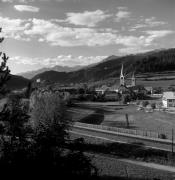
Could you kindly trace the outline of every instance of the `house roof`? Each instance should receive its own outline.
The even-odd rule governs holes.
[[[111,87],[109,87],[105,85],[102,86],[102,87],[94,89],[97,91],[105,91],[110,88]]]
[[[169,92],[164,92],[163,94],[163,98],[170,99],[175,99],[175,92],[171,91],[167,91]]]
[[[144,87],[147,91],[151,91],[153,88],[154,87]]]

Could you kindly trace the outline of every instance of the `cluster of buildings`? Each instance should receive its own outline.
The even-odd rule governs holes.
[[[122,64],[120,76],[120,81],[119,85],[114,85],[109,87],[105,85],[101,86],[103,87],[98,88],[97,87],[95,91],[98,93],[104,94],[108,95],[106,96],[113,95],[115,96],[116,93],[118,93],[122,94],[134,92],[137,93],[138,91],[142,91],[144,94],[148,93],[152,95],[153,95],[153,88],[151,87],[141,87],[144,88],[140,90],[141,86],[138,86],[136,83],[136,78],[133,72],[131,79],[130,84],[126,84],[125,77],[123,71],[123,66]],[[162,99],[162,106],[165,108],[175,108],[175,92],[173,91],[165,91],[167,92],[163,92],[163,94],[156,94],[154,95]]]
[[[103,85],[102,87],[98,88],[95,89],[96,92],[100,94],[106,94],[104,95],[110,98],[115,99],[117,93],[124,94],[129,94],[141,92],[144,94],[149,94],[153,95],[153,88],[151,87],[146,87],[140,86],[136,84],[136,78],[134,73],[132,73],[132,77],[131,78],[130,83],[127,84],[126,81],[124,74],[123,64],[122,64],[120,76],[120,81],[118,85],[116,84],[112,86]],[[163,94],[159,94],[159,97],[162,98],[162,103],[163,107],[168,108],[175,108],[175,92],[173,91],[166,91],[168,92],[163,92]],[[67,91],[70,92],[75,91],[75,87],[60,87],[59,91],[63,91],[63,92]],[[38,79],[36,81],[37,84],[40,84],[42,80]],[[155,96],[157,95],[156,93]]]
[[[122,94],[121,95],[125,94],[132,95],[134,93],[140,93],[147,94],[149,91],[151,94],[152,90],[151,88],[148,88],[148,91],[145,87],[137,85],[136,82],[136,78],[134,72],[132,74],[132,78],[131,76],[130,80],[131,78],[130,83],[126,83],[126,80],[123,72],[124,68],[123,70],[123,66],[122,64],[120,76],[120,81],[118,85],[114,85],[109,87],[105,85],[101,86],[103,87],[97,88],[95,90],[96,92],[101,94],[105,94],[105,96],[114,95],[115,97],[116,93]]]

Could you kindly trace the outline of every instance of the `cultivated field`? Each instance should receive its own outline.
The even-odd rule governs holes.
[[[82,103],[76,104],[76,106],[70,109],[71,114],[74,121],[78,121],[86,123],[95,124],[99,124],[107,126],[126,128],[127,128],[126,117],[125,115],[128,114],[129,124],[129,128],[133,129],[137,129],[151,131],[159,132],[160,134],[164,134],[170,137],[168,138],[172,138],[171,137],[172,128],[175,129],[175,114],[171,114],[166,112],[155,111],[152,113],[147,113],[144,111],[137,111],[137,109],[136,105],[131,105],[125,106],[117,104],[117,102],[103,103],[83,102],[85,103]]]

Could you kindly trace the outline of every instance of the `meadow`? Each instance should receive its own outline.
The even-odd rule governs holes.
[[[174,129],[175,131],[175,114],[172,114],[167,112],[155,111],[151,113],[147,113],[143,110],[138,111],[137,106],[132,104],[130,105],[120,105],[116,102],[106,102],[108,103],[102,102],[95,103],[93,102],[84,102],[80,103],[77,103],[74,107],[69,110],[71,114],[74,121],[77,121],[85,123],[94,124],[99,124],[107,126],[116,127],[135,129],[142,130],[152,131],[157,132],[161,134],[165,134],[167,137],[171,138],[172,134],[172,129]],[[127,126],[126,119],[126,114],[128,115],[129,125],[130,126]]]
[[[144,166],[138,165],[137,162],[153,163],[174,166],[174,162],[171,158],[171,155],[164,151],[160,151],[152,149],[145,149],[144,146],[139,146],[132,144],[111,143],[104,140],[99,139],[85,136],[81,136],[84,138],[84,143],[82,147],[86,152],[86,154],[90,156],[94,165],[98,168],[100,177],[104,177],[101,179],[115,179],[115,177],[120,177],[122,179],[144,180],[147,179],[167,180],[174,179],[174,173],[157,169],[151,168],[148,166]],[[70,134],[71,139],[79,138],[79,135],[74,134]],[[126,160],[130,160],[136,163],[131,163]]]

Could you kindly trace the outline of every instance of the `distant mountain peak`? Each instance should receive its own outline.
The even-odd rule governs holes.
[[[111,55],[109,56],[102,61],[103,62],[108,61],[119,58],[121,56]]]
[[[48,71],[52,71],[63,72],[70,72],[78,70],[84,67],[85,66],[80,66],[80,65],[72,67],[66,66],[62,66],[56,65],[56,66],[48,68],[46,67],[36,70],[24,72],[22,73],[17,74],[24,77],[24,78],[31,79],[38,74]]]

